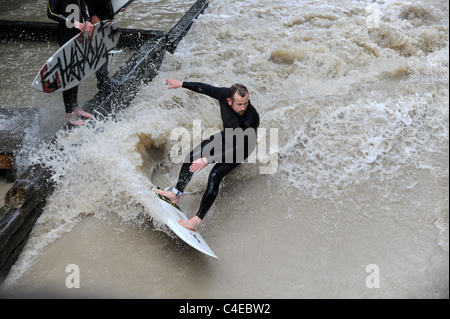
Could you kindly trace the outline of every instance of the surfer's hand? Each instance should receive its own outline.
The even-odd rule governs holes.
[[[87,20],[85,24],[88,31],[88,36],[91,37],[93,33],[95,28],[93,24],[90,22],[88,21]]]
[[[200,158],[193,162],[193,163],[190,167],[190,171],[194,173],[196,173],[198,172],[208,165],[208,162],[206,158]]]
[[[166,81],[166,85],[169,85],[168,89],[173,89],[177,88],[182,87],[183,82],[171,79],[167,79]]]

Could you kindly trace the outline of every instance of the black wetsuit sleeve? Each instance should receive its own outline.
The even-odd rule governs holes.
[[[66,12],[66,8],[68,4],[67,1],[59,0],[49,0],[47,7],[47,17],[61,24],[65,23],[68,20],[67,17],[71,12]],[[84,0],[80,0],[79,3],[80,13],[81,17],[79,22],[90,21],[90,17],[87,6]]]
[[[183,82],[183,88],[185,88],[195,92],[207,95],[211,97],[219,100],[225,98],[227,98],[229,94],[229,88],[224,88],[212,86],[208,84],[197,82]]]
[[[85,2],[87,6],[89,13],[90,16],[93,17],[98,15],[95,9],[95,7],[92,1],[94,0],[85,0]]]
[[[62,9],[63,2],[62,1],[54,0],[50,0],[48,1],[47,10],[47,17],[59,23],[65,23],[67,19],[63,14],[64,13]]]

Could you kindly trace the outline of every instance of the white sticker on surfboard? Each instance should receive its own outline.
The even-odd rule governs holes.
[[[121,8],[126,7],[135,0],[111,0],[112,6],[113,6],[114,14],[115,15],[119,12]]]
[[[169,200],[153,191],[154,195],[158,198],[159,202],[164,210],[165,214],[164,215],[167,226],[180,238],[184,241],[189,245],[203,253],[212,257],[218,258],[213,252],[206,242],[203,238],[198,231],[194,231],[190,230],[179,224],[180,219],[184,220],[188,219],[182,211],[176,205],[172,204]]]
[[[91,37],[88,36],[87,30],[75,36],[56,51],[47,61],[36,76],[31,86],[41,92],[49,93],[62,92],[78,85],[87,79],[99,69],[107,60],[108,52],[114,49],[118,42],[119,38],[119,27],[117,21],[104,21],[94,24],[95,28]]]

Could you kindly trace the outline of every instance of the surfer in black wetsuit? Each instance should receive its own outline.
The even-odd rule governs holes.
[[[247,88],[241,84],[234,84],[231,88],[215,87],[204,83],[184,82],[168,79],[166,83],[170,89],[183,87],[198,93],[202,93],[218,100],[224,129],[220,132],[203,141],[189,154],[181,168],[177,184],[171,191],[156,190],[158,193],[170,199],[176,205],[185,188],[190,181],[194,173],[198,172],[209,164],[215,163],[209,175],[206,189],[201,201],[198,213],[191,220],[179,220],[180,224],[189,229],[196,230],[217,197],[220,183],[225,176],[238,166],[249,156],[256,146],[256,131],[260,121],[258,113],[250,102]],[[243,139],[243,143],[238,142],[239,134],[231,138],[229,132],[236,133],[245,133],[240,135]]]
[[[92,23],[95,24],[101,21],[110,20],[114,20],[114,12],[111,0],[87,0],[88,8],[92,18]],[[97,84],[98,89],[102,91],[109,92],[117,89],[118,85],[112,81],[113,80],[109,77],[108,66],[108,57],[107,60],[100,69],[96,72]],[[120,10],[125,12],[125,7]]]
[[[94,27],[91,22],[86,3],[84,0],[49,0],[47,7],[47,14],[49,18],[57,22],[57,40],[59,45],[62,46],[73,37],[87,29],[91,37]],[[78,107],[78,86],[62,92],[66,114],[66,119],[69,124],[78,126],[84,124],[80,117],[91,119],[93,119],[93,115],[84,111]],[[78,19],[74,18],[74,11],[73,7],[67,7],[74,4],[80,13]]]

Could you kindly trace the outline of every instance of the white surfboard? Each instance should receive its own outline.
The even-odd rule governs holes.
[[[112,6],[113,6],[114,14],[115,15],[119,12],[121,8],[126,7],[135,0],[111,0]]]
[[[33,88],[46,93],[62,92],[78,85],[87,79],[99,69],[107,60],[108,52],[114,49],[119,39],[119,27],[117,21],[104,21],[94,24],[95,28],[91,37],[88,36],[87,30],[75,36],[56,51],[48,60],[37,74],[32,84]]]
[[[167,226],[180,238],[188,244],[194,248],[205,254],[215,258],[218,258],[213,252],[206,242],[203,238],[198,231],[194,231],[190,230],[179,224],[180,219],[186,220],[188,219],[178,206],[173,204],[165,197],[160,195],[153,191],[154,195],[158,198],[162,208],[164,209],[166,222]]]

